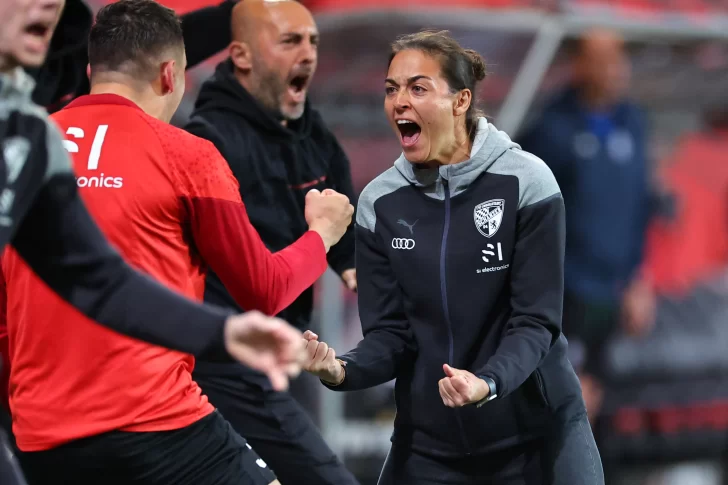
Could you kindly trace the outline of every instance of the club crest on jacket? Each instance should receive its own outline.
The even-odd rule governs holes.
[[[504,199],[494,199],[478,204],[474,209],[474,221],[477,229],[482,235],[489,238],[496,234],[501,224],[504,208]]]

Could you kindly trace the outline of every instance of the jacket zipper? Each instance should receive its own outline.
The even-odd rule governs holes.
[[[449,345],[448,364],[452,367],[454,358],[454,341],[452,325],[449,313],[446,278],[446,264],[447,242],[450,220],[450,197],[449,184],[447,180],[443,179],[443,183],[445,198],[445,219],[440,254],[440,286],[444,315],[448,331]],[[463,424],[459,409],[454,409],[455,415],[460,432],[463,445],[467,455],[470,455],[470,449]]]

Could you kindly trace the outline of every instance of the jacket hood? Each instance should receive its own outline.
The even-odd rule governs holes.
[[[208,110],[225,111],[233,113],[243,117],[252,125],[259,129],[284,138],[300,139],[309,136],[311,129],[311,110],[308,98],[306,101],[303,116],[297,120],[289,121],[285,127],[281,123],[282,119],[280,115],[264,107],[241,85],[234,74],[232,61],[228,59],[218,65],[213,76],[203,84],[195,104],[195,113],[203,113]]]
[[[408,161],[403,154],[396,160],[394,165],[404,178],[414,185],[423,188],[428,192],[432,190],[438,191],[442,180],[447,180],[452,194],[461,192],[484,172],[488,170],[493,163],[508,150],[514,148],[521,148],[504,132],[499,130],[482,116],[478,121],[475,138],[471,152],[471,158],[461,163],[440,166],[435,168],[421,167]]]
[[[53,60],[72,53],[80,49],[86,50],[88,45],[88,37],[93,21],[93,13],[87,4],[81,0],[68,0],[58,24],[53,35],[48,56],[48,60]]]

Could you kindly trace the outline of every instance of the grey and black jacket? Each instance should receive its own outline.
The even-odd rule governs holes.
[[[374,386],[396,378],[397,414],[393,439],[428,455],[459,456],[487,453],[540,437],[561,420],[565,422],[585,412],[578,380],[566,356],[567,342],[561,332],[565,231],[563,199],[551,171],[540,159],[521,150],[509,137],[481,117],[470,160],[458,164],[433,168],[419,168],[400,156],[393,166],[370,183],[360,195],[356,221],[356,262],[359,286],[359,309],[364,338],[355,349],[339,357],[346,362],[346,379],[335,390],[355,390]],[[446,408],[439,394],[438,381],[444,376],[443,363],[494,380],[498,397],[480,407]]]

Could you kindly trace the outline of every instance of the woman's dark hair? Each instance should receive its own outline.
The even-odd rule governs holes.
[[[437,59],[441,67],[441,72],[451,91],[455,93],[464,89],[469,89],[473,94],[473,99],[466,115],[466,128],[472,141],[475,136],[477,118],[484,116],[483,112],[476,107],[475,90],[477,83],[485,78],[487,74],[484,60],[475,50],[465,49],[454,39],[450,35],[448,31],[422,31],[417,33],[400,36],[392,45],[388,66],[392,61],[395,55],[404,50],[415,50],[423,52]]]

